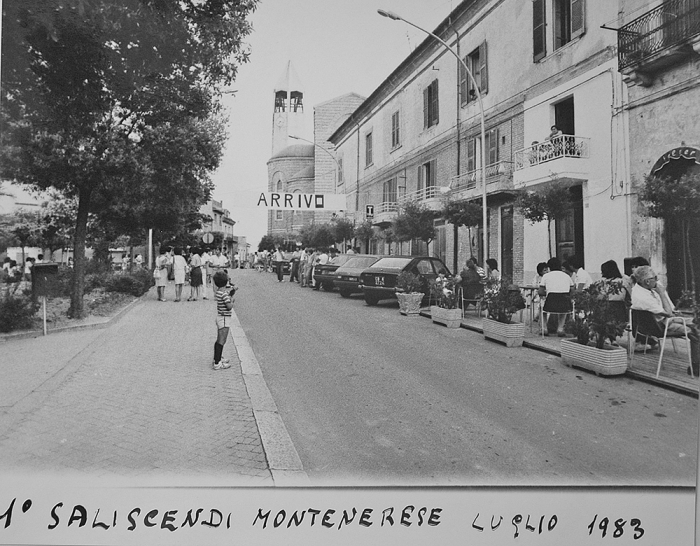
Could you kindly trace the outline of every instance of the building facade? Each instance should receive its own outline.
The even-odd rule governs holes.
[[[600,27],[619,16],[617,3],[604,0],[465,0],[432,32],[448,44],[470,70],[473,81],[453,54],[431,37],[425,39],[329,138],[346,164],[348,156],[356,158],[354,167],[345,169],[349,211],[354,209],[358,222],[364,219],[369,204],[374,213],[372,220],[379,230],[393,220],[402,204],[411,199],[439,211],[447,199],[482,204],[484,185],[482,178],[482,146],[485,157],[488,250],[485,255],[480,228],[455,227],[437,219],[437,236],[427,249],[418,244],[404,245],[397,251],[438,255],[451,267],[460,270],[470,255],[497,259],[501,272],[519,282],[530,282],[539,263],[554,255],[564,259],[578,254],[591,274],[599,272],[600,264],[612,258],[620,264],[631,254],[632,196],[626,139],[628,118],[623,114],[627,88],[617,67],[617,33]],[[551,223],[526,221],[514,200],[521,191],[536,191],[551,184],[567,187],[574,205],[567,217]],[[480,101],[483,105],[484,135],[482,139]],[[553,124],[562,132],[550,139]]]

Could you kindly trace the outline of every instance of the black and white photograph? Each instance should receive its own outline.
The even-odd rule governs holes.
[[[0,544],[475,544],[700,544],[697,501],[700,350],[700,0],[2,0],[0,140]]]

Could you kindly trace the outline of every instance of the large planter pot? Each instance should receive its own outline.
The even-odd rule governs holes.
[[[575,366],[592,371],[597,375],[620,375],[625,373],[628,367],[627,354],[626,349],[619,347],[606,347],[600,350],[594,346],[587,345],[583,345],[571,340],[561,340],[561,354],[563,362],[568,366]]]
[[[430,309],[432,322],[442,324],[449,328],[460,328],[462,317],[462,312],[460,308],[452,309],[445,309],[438,306],[431,306]]]
[[[524,334],[524,323],[515,322],[507,324],[485,318],[482,323],[483,334],[485,338],[497,341],[503,343],[508,347],[518,347],[522,346]]]
[[[399,305],[399,310],[402,315],[411,316],[419,316],[420,311],[420,307],[424,294],[420,292],[413,293],[398,293],[396,294]]]

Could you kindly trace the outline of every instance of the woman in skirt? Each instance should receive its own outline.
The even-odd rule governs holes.
[[[565,336],[564,325],[567,315],[572,313],[572,308],[571,293],[574,287],[573,280],[569,275],[562,271],[562,266],[560,260],[554,256],[547,263],[549,268],[549,272],[544,274],[541,279],[538,292],[541,298],[545,298],[543,309],[545,320],[542,321],[542,334],[546,336],[548,332],[547,326],[549,313],[553,313],[557,314],[558,321],[557,330],[557,334],[560,338]]]
[[[192,248],[191,251],[189,266],[190,264],[190,284],[191,292],[188,301],[197,301],[200,294],[202,283],[203,285],[202,274],[202,261],[197,248]]]

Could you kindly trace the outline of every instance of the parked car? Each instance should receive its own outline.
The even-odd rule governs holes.
[[[403,271],[408,271],[420,276],[423,284],[423,291],[426,300],[429,300],[430,290],[430,282],[434,280],[440,270],[444,269],[447,276],[451,275],[448,267],[438,258],[423,256],[388,256],[380,259],[363,271],[360,277],[360,286],[363,292],[365,301],[368,305],[375,305],[382,299],[396,298],[396,281],[399,274]]]
[[[341,265],[345,264],[348,260],[354,256],[353,254],[339,254],[330,260],[328,263],[316,265],[313,270],[313,276],[315,283],[326,291],[332,291],[334,287],[335,272]]]
[[[360,275],[364,270],[382,257],[379,255],[368,255],[356,254],[349,260],[335,271],[334,285],[338,290],[341,296],[346,298],[355,293],[361,293],[362,289],[359,287]]]

